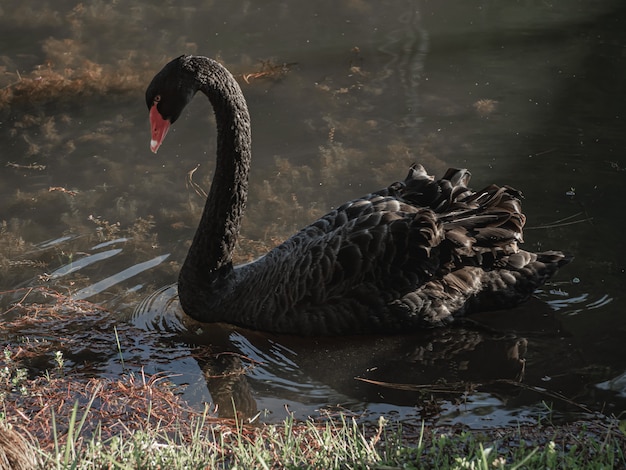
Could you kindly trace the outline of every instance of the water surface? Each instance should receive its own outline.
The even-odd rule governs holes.
[[[300,417],[342,410],[372,419],[381,414],[406,420],[422,419],[480,427],[535,420],[549,412],[568,420],[596,411],[619,414],[624,409],[626,324],[622,304],[625,265],[621,201],[625,175],[626,8],[618,1],[491,2],[481,1],[328,2],[186,2],[55,2],[54,7],[26,0],[0,11],[0,144],[5,165],[0,168],[0,285],[4,345],[29,344],[37,353],[29,364],[33,374],[52,366],[55,349],[63,351],[69,366],[88,376],[114,376],[126,369],[173,375],[192,404],[218,403],[225,413],[234,399],[237,409],[273,422],[290,412]],[[222,325],[198,325],[180,314],[173,285],[204,202],[194,187],[208,189],[213,166],[214,124],[207,101],[198,97],[172,129],[158,155],[151,155],[143,89],[165,62],[183,52],[217,56],[239,77],[252,114],[254,151],[249,203],[237,256],[241,262],[253,259],[332,207],[403,178],[414,160],[439,176],[449,167],[470,167],[475,188],[495,182],[521,189],[527,218],[526,247],[534,250],[563,249],[576,259],[527,304],[513,310],[474,316],[475,324],[402,336],[306,340],[255,333]],[[15,304],[64,305],[65,318],[25,318]],[[124,364],[114,341],[118,330]]]

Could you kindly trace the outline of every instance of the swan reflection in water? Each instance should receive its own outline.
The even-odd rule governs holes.
[[[172,342],[189,346],[206,382],[211,401],[220,417],[252,418],[260,412],[254,394],[271,395],[285,403],[316,402],[320,407],[347,404],[380,403],[423,409],[443,400],[455,402],[476,388],[505,397],[519,391],[509,383],[521,381],[524,375],[527,340],[514,334],[495,331],[477,325],[436,328],[405,335],[343,337],[339,340],[331,337],[306,338],[257,332],[223,324],[206,325],[186,316],[178,304],[175,286],[169,286],[146,300],[135,310],[134,324],[144,329],[167,333]]]
[[[364,367],[357,361],[352,361],[352,355],[364,352],[355,344],[332,350],[314,345],[301,351],[308,356],[297,364],[303,373],[345,395],[366,403],[382,402],[399,406],[415,406],[422,409],[424,402],[432,403],[428,398],[434,392],[438,399],[454,401],[481,383],[483,390],[501,391],[506,388],[506,383],[498,380],[521,381],[525,367],[524,355],[527,343],[524,338],[506,337],[492,337],[476,331],[452,328],[433,331],[429,338],[405,338],[402,342],[394,344],[406,356],[392,359],[388,357],[393,351],[384,350],[378,357],[367,356],[367,362],[375,365]],[[203,373],[213,403],[216,407],[220,417],[234,417],[236,412],[239,417],[252,418],[258,411],[253,389],[246,374],[251,366],[246,358],[234,353],[212,353],[204,347],[193,353]],[[412,348],[406,343],[413,343]]]

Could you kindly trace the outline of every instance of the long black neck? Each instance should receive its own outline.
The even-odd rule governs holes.
[[[212,185],[202,215],[201,220],[181,272],[181,276],[196,278],[201,275],[203,280],[210,282],[218,277],[224,277],[232,268],[232,253],[238,237],[241,221],[247,200],[248,176],[251,154],[250,116],[241,89],[231,74],[222,66],[211,59],[200,57],[188,57],[186,63],[195,74],[200,90],[207,95],[214,109],[217,126],[217,159]]]

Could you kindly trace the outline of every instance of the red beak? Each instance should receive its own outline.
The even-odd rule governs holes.
[[[163,141],[170,127],[170,121],[162,117],[157,108],[157,103],[154,103],[150,110],[149,116],[151,129],[151,138],[150,147],[152,152],[156,153]]]

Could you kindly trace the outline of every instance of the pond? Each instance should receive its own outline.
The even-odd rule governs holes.
[[[56,351],[62,351],[66,367],[85,377],[113,377],[128,371],[163,375],[181,385],[183,396],[196,407],[213,402],[225,416],[235,409],[269,422],[343,411],[368,420],[383,415],[397,420],[469,425],[475,428],[551,419],[576,419],[597,412],[619,415],[626,403],[626,327],[622,299],[625,282],[625,218],[619,206],[626,177],[626,6],[618,0],[492,1],[305,1],[157,2],[60,1],[43,6],[36,0],[0,8],[0,142],[3,164],[0,168],[0,302],[3,346],[22,351],[31,375],[54,367]],[[158,154],[152,155],[144,91],[151,78],[167,61],[183,53],[218,57],[239,79],[252,114],[253,150],[249,200],[236,256],[238,263],[252,260],[335,206],[404,178],[413,161],[440,177],[448,167],[470,168],[474,189],[493,183],[510,185],[522,191],[527,222],[524,247],[531,250],[560,249],[576,257],[527,303],[514,309],[473,315],[471,324],[404,335],[311,339],[264,334],[233,327],[195,323],[180,312],[174,283],[196,227],[214,166],[215,123],[206,100],[196,98],[172,128]]]

